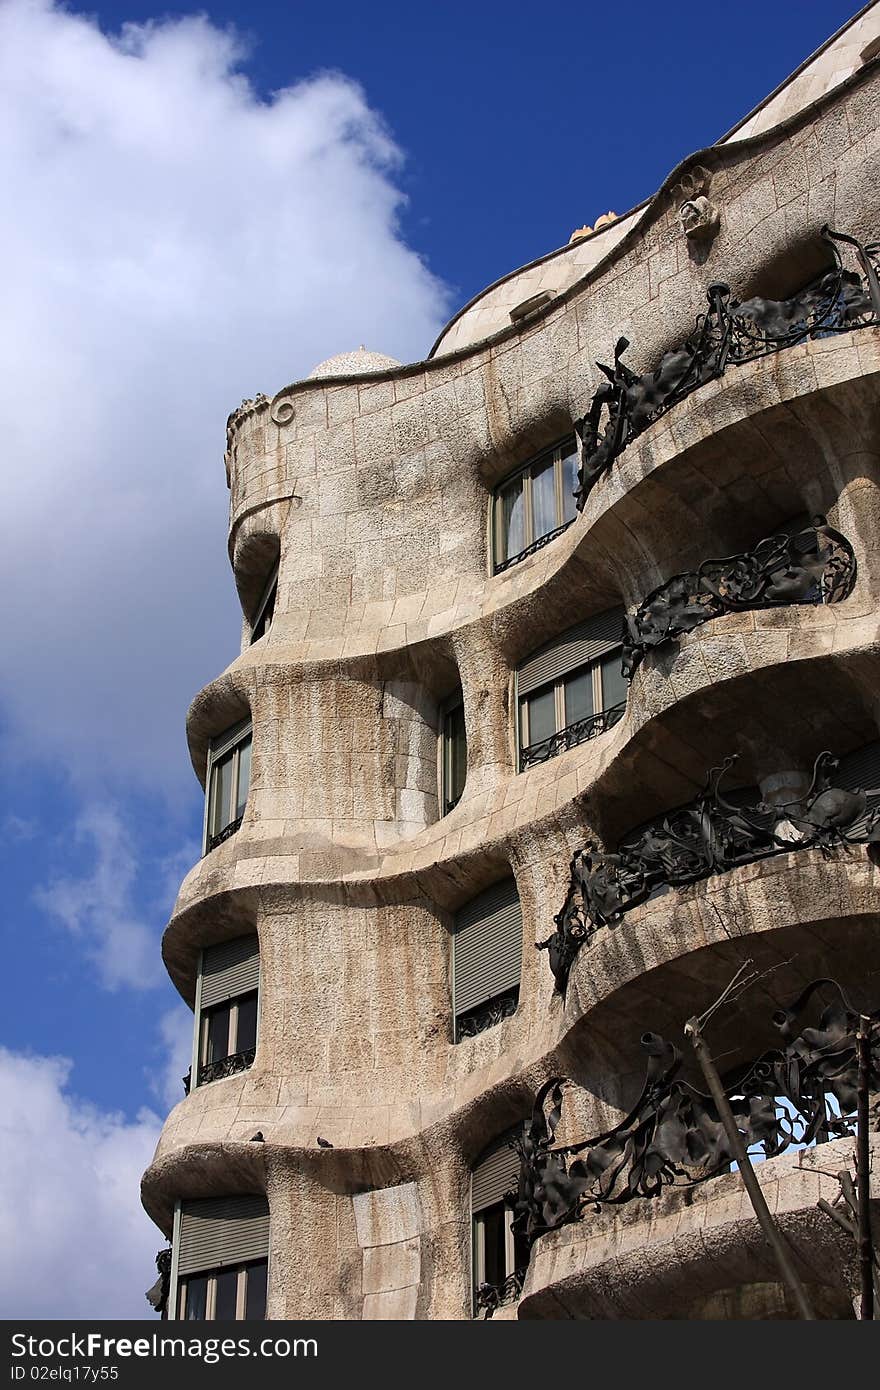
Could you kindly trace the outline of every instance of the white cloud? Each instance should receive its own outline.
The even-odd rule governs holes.
[[[0,1049],[0,1146],[3,1176],[0,1192],[0,1316],[6,1319],[116,1319],[153,1317],[143,1293],[155,1280],[154,1254],[164,1244],[161,1235],[139,1207],[136,1196],[141,1173],[150,1161],[159,1130],[159,1117],[144,1109],[134,1121],[81,1102],[66,1089],[71,1066],[67,1059],[21,1055]]]
[[[139,870],[129,834],[116,809],[108,805],[88,805],[78,816],[73,829],[74,842],[94,857],[92,867],[79,876],[57,876],[48,886],[35,889],[35,899],[44,910],[59,920],[83,945],[88,955],[98,964],[102,984],[113,990],[122,984],[144,989],[156,986],[162,978],[159,951],[159,920],[152,927],[135,908],[134,897]]]
[[[168,1110],[183,1098],[182,1079],[190,1068],[192,1056],[194,1023],[192,1011],[181,1002],[160,1015],[158,1028],[161,1047],[164,1054],[164,1060],[157,1073],[148,1072],[150,1088]]]
[[[236,654],[240,617],[225,555],[226,492],[221,459],[225,416],[240,398],[302,376],[322,357],[363,343],[404,359],[422,356],[446,311],[442,289],[399,235],[396,149],[359,88],[339,74],[321,74],[261,101],[243,76],[240,42],[200,18],[128,26],[112,39],[91,20],[38,0],[5,0],[0,7],[0,167],[6,215],[0,222],[0,260],[6,269],[0,379],[3,395],[6,533],[0,545],[0,586],[21,596],[15,662],[4,663],[0,692],[9,720],[8,756],[43,757],[83,778],[133,778],[175,794],[194,785],[183,741],[183,712],[192,694]]]

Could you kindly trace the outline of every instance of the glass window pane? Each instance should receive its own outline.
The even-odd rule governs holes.
[[[249,735],[238,747],[239,760],[237,805],[234,818],[237,819],[243,815],[248,795],[250,778],[252,737]]]
[[[526,545],[523,487],[523,481],[520,477],[507,486],[500,495],[497,502],[500,512],[499,561],[510,558],[520,553]]]
[[[463,705],[458,705],[446,714],[444,729],[445,748],[444,777],[444,792],[445,808],[451,808],[460,798],[464,788],[467,762],[467,751]]]
[[[603,708],[608,709],[615,705],[626,702],[627,696],[627,683],[621,672],[621,653],[618,651],[602,660],[602,678]]]
[[[252,994],[238,999],[238,1014],[236,1048],[237,1053],[246,1052],[256,1047],[257,1025],[257,994]]]
[[[506,1229],[506,1208],[502,1202],[480,1213],[478,1219],[483,1228],[484,1240],[484,1281],[490,1284],[497,1285],[503,1282],[507,1276]]]
[[[230,1006],[226,1004],[212,1011],[208,1016],[208,1034],[207,1039],[206,1062],[211,1063],[223,1059],[229,1055],[229,1034]]]
[[[531,746],[550,737],[556,732],[555,699],[554,687],[550,686],[528,697],[526,701],[528,712],[528,742]]]
[[[231,752],[213,765],[211,790],[212,796],[209,831],[210,835],[216,835],[230,823],[232,816],[230,811],[232,783],[232,765],[233,753]]]
[[[220,1271],[216,1276],[216,1283],[215,1320],[226,1321],[232,1321],[236,1319],[236,1310],[238,1277],[238,1269]]]
[[[574,494],[577,486],[578,466],[579,462],[575,443],[573,439],[569,444],[563,445],[562,473],[563,521],[572,521],[576,515],[576,504]]]
[[[270,590],[261,613],[255,624],[252,635],[252,643],[258,640],[269,630],[274,614],[277,592],[277,579]]]
[[[567,726],[591,716],[594,711],[592,667],[584,667],[565,678],[564,686],[565,704],[565,722]]]
[[[245,1317],[249,1320],[261,1320],[265,1319],[267,1285],[267,1261],[262,1261],[248,1266],[246,1271],[247,1279],[245,1310]]]
[[[552,458],[548,461],[532,470],[532,506],[535,540],[552,531],[558,526],[555,485],[555,468]]]
[[[185,1320],[206,1320],[208,1275],[192,1275],[186,1281],[186,1301]]]

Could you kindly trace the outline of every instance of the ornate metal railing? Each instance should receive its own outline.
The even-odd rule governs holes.
[[[597,364],[607,379],[594,394],[587,415],[575,425],[582,442],[577,495],[578,510],[582,509],[592,488],[622,451],[658,418],[700,386],[723,375],[729,366],[744,363],[809,340],[880,323],[879,243],[866,244],[823,226],[822,233],[834,256],[834,267],[789,299],[778,301],[755,297],[742,302],[731,298],[730,286],[718,281],[707,289],[708,312],[699,316],[694,331],[682,346],[665,353],[655,371],[640,376],[620,360],[630,343],[623,336],[617,341],[613,367]],[[863,274],[844,269],[838,242],[853,248]]]
[[[225,1078],[241,1072],[251,1067],[255,1058],[255,1048],[251,1048],[202,1065],[199,1070],[199,1085],[204,1085],[216,1080]]]
[[[517,1191],[505,1198],[514,1211],[513,1230],[530,1245],[540,1236],[603,1206],[659,1196],[669,1187],[689,1187],[729,1170],[734,1156],[714,1100],[681,1077],[682,1057],[676,1046],[649,1032],[641,1040],[649,1059],[643,1091],[629,1113],[613,1128],[575,1144],[555,1145],[555,1134],[562,1112],[564,1091],[575,1084],[555,1077],[541,1088],[521,1139],[513,1141],[521,1162]],[[725,1090],[746,1147],[759,1146],[765,1158],[780,1154],[793,1144],[804,1145],[852,1133],[858,1070],[856,1035],[860,1018],[835,980],[813,981],[789,1007],[775,1012],[772,1021],[781,1034],[781,1046],[768,1051],[725,1083]],[[870,1012],[870,1089],[880,1088],[880,1008]],[[817,1010],[822,993],[832,1001]]]
[[[498,1024],[515,1012],[518,1004],[519,990],[515,987],[468,1012],[457,1016],[455,1022],[455,1040],[460,1041],[465,1038],[472,1037]]]
[[[158,1273],[158,1278],[145,1295],[148,1301],[156,1312],[165,1320],[168,1316],[168,1309],[167,1304],[170,1287],[170,1278],[172,1251],[170,1247],[159,1251],[156,1256],[156,1265]]]
[[[705,788],[695,802],[672,811],[620,842],[615,852],[600,850],[592,841],[572,858],[569,889],[562,909],[555,919],[555,931],[536,949],[547,949],[557,990],[563,993],[578,949],[601,927],[615,925],[621,917],[660,888],[685,886],[744,864],[796,850],[818,848],[826,855],[837,846],[880,843],[880,807],[867,803],[880,789],[850,790],[833,785],[839,761],[828,750],[817,756],[809,789],[804,798],[781,804],[735,804],[723,797],[719,784],[736,759],[732,756],[710,772]]]
[[[647,652],[724,613],[797,604],[829,604],[843,601],[851,592],[856,576],[856,562],[850,542],[818,515],[809,526],[794,534],[778,534],[761,540],[753,550],[721,559],[704,561],[696,571],[679,574],[654,590],[624,622],[622,673],[629,680]]]
[[[517,1302],[521,1294],[527,1270],[523,1267],[515,1270],[501,1283],[496,1285],[484,1282],[477,1287],[474,1298],[476,1312],[478,1316],[482,1313],[487,1321],[491,1318],[498,1308]]]
[[[560,536],[573,523],[567,520],[562,525],[543,535],[519,552],[494,564],[494,574],[500,574],[512,566],[524,560]]]
[[[520,772],[529,768],[541,763],[602,733],[614,726],[625,713],[626,705],[625,701],[603,711],[573,723],[549,738],[522,749],[520,753]]]
[[[243,814],[231,822],[215,835],[209,837],[207,845],[207,852],[209,852],[224,842],[237,832],[241,825],[243,820]]]

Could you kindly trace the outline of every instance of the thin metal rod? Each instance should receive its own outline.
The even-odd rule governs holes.
[[[874,1265],[870,1207],[869,1108],[871,1018],[860,1014],[858,1031],[856,1036],[858,1061],[857,1094],[856,1169],[858,1240],[860,1275],[860,1320],[874,1320]]]
[[[756,1176],[719,1075],[702,1034],[699,1018],[693,1017],[686,1023],[684,1031],[694,1050],[741,1173],[749,1197],[759,1224],[773,1252],[782,1280],[791,1293],[800,1316],[803,1320],[816,1320],[802,1281],[795,1268],[789,1251],[771,1214]]]

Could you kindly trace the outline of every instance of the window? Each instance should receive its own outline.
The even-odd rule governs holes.
[[[542,649],[518,669],[516,678],[518,723],[519,766],[521,772],[611,728],[624,715],[628,687],[621,670],[622,609],[613,609],[572,628]]]
[[[487,1149],[474,1167],[472,1175],[472,1216],[474,1313],[485,1310],[490,1316],[495,1307],[518,1299],[529,1257],[526,1242],[515,1236],[512,1227],[513,1212],[504,1201],[505,1194],[517,1189],[520,1165],[518,1156],[510,1141],[516,1130],[503,1136]]]
[[[446,704],[442,712],[441,793],[441,814],[446,815],[458,804],[464,789],[467,770],[467,747],[463,703],[460,691],[458,696]]]
[[[212,741],[209,748],[206,811],[205,852],[208,852],[231,836],[241,824],[249,790],[251,762],[252,728],[250,719],[246,719]]]
[[[571,435],[530,462],[498,488],[493,501],[493,572],[497,574],[526,557],[560,534],[576,517],[575,492],[577,486],[578,458],[575,436]]]
[[[197,988],[196,1009],[197,1021],[192,1075],[196,1078],[196,1085],[202,1085],[247,1069],[254,1061],[257,1038],[259,973],[259,946],[257,935],[248,935],[205,949],[202,953]]]
[[[458,1042],[500,1022],[515,1011],[518,1002],[523,944],[523,926],[520,902],[513,878],[508,878],[475,898],[456,914],[452,944],[452,986],[454,1025],[454,1041]]]
[[[277,593],[279,566],[277,561],[255,611],[252,623],[251,644],[257,641],[269,631],[274,615]]]
[[[175,1270],[171,1281],[176,1284],[174,1304],[179,1319],[200,1321],[265,1319],[269,1244],[269,1208],[265,1197],[253,1195],[182,1202],[178,1204],[175,1222]]]

